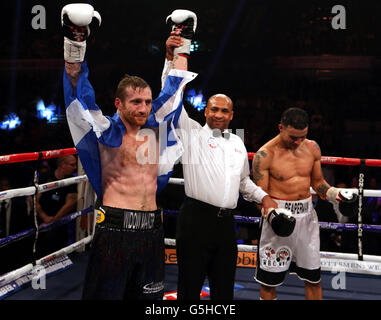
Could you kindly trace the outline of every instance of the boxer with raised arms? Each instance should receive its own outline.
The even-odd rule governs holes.
[[[187,57],[179,56],[164,85],[158,98],[153,101],[151,87],[141,77],[126,75],[118,84],[114,103],[117,111],[112,118],[103,115],[100,109],[96,104],[94,91],[88,79],[88,69],[85,60],[86,40],[90,33],[90,25],[93,20],[101,22],[100,14],[89,4],[69,4],[63,8],[61,16],[64,35],[64,57],[65,61],[64,88],[66,111],[69,126],[80,160],[101,204],[98,211],[97,221],[84,284],[83,299],[119,300],[124,299],[162,299],[164,290],[164,235],[162,210],[157,207],[156,194],[168,181],[175,158],[164,157],[167,150],[175,148],[181,142],[167,145],[167,136],[175,134],[174,130],[176,125],[175,117],[181,112],[183,90],[186,84],[197,75],[185,70]],[[161,141],[156,134],[163,127],[167,135]],[[175,20],[181,24],[183,16]]]

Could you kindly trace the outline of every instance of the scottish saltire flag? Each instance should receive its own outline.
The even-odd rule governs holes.
[[[102,199],[101,164],[98,143],[111,147],[121,147],[123,136],[126,129],[117,112],[113,117],[105,116],[96,103],[94,91],[88,79],[88,72],[87,63],[83,61],[81,74],[75,92],[65,70],[63,75],[64,93],[67,120],[72,137],[80,159],[86,174],[99,199]],[[178,139],[175,131],[179,117],[183,108],[182,103],[184,87],[187,83],[195,78],[197,74],[191,72],[179,70],[171,70],[157,99],[153,100],[152,111],[144,128],[160,128],[160,145],[158,185],[158,193],[165,187],[172,173],[174,164],[181,156],[183,148],[181,143]]]

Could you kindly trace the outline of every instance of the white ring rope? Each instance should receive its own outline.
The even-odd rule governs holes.
[[[73,177],[60,180],[39,185],[38,188],[38,192],[42,193],[69,185],[76,184],[83,181],[87,181],[88,179],[86,175],[80,175],[82,176]],[[0,193],[0,200],[10,199],[14,197],[27,196],[34,195],[36,190],[34,186],[31,187],[12,189],[7,190]],[[367,189],[363,191],[365,197],[381,197],[381,190]],[[170,184],[179,185],[184,185],[184,179],[180,178],[170,178],[169,181]],[[352,190],[353,192],[358,194],[358,189],[354,188],[345,188],[345,190]],[[314,190],[311,187],[311,193],[316,194]]]
[[[346,253],[332,252],[327,252],[321,251],[320,254],[322,258],[333,258],[349,260],[356,260],[357,258],[357,254]],[[245,245],[239,244],[238,246],[237,244],[238,251],[243,252],[257,252],[257,245]],[[379,262],[381,262],[381,256],[369,255],[364,255],[364,261]],[[165,238],[165,245],[170,246],[176,246],[176,241],[175,239]]]
[[[371,189],[367,189],[369,190],[364,190],[364,196],[367,197],[381,197],[381,190]],[[169,183],[177,185],[184,185],[184,179],[180,178],[170,178],[169,181]],[[358,194],[358,189],[354,188],[342,188],[345,190],[350,190],[357,194]],[[311,188],[310,187],[311,194],[316,194],[316,192]]]
[[[321,269],[322,271],[337,272],[344,272],[362,274],[377,275],[381,275],[381,256],[369,255],[365,254],[360,262],[357,254],[330,252],[326,252],[320,251]],[[257,245],[244,245],[238,244],[237,248],[239,252],[257,253],[258,250]],[[165,238],[165,245],[170,246],[176,246],[176,240],[174,239]]]
[[[42,265],[47,262],[55,258],[63,255],[67,255],[71,253],[81,247],[91,242],[92,238],[92,235],[85,237],[79,241],[48,255],[36,261],[36,265]],[[0,286],[4,285],[28,273],[32,271],[35,266],[31,263],[12,271],[0,277]]]
[[[73,177],[47,183],[38,185],[38,193],[42,193],[59,188],[67,186],[74,184],[77,184],[83,181],[87,181],[88,179],[86,175],[81,176]],[[15,189],[11,189],[4,191],[0,192],[0,200],[10,199],[14,197],[29,196],[34,195],[37,189],[33,186],[31,187],[19,188]]]

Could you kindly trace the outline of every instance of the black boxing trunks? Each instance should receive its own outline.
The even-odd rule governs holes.
[[[101,299],[106,300],[119,300],[132,299],[153,300],[162,299],[164,291],[164,261],[165,257],[164,234],[162,223],[162,210],[148,211],[130,210],[101,206],[98,211],[96,227],[89,258],[82,299],[87,300]]]

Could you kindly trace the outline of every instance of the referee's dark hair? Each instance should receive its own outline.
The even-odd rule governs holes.
[[[301,130],[305,129],[308,126],[309,122],[309,118],[307,113],[305,110],[295,107],[291,107],[286,110],[282,113],[281,120],[281,124],[286,127],[290,126],[296,129]]]

